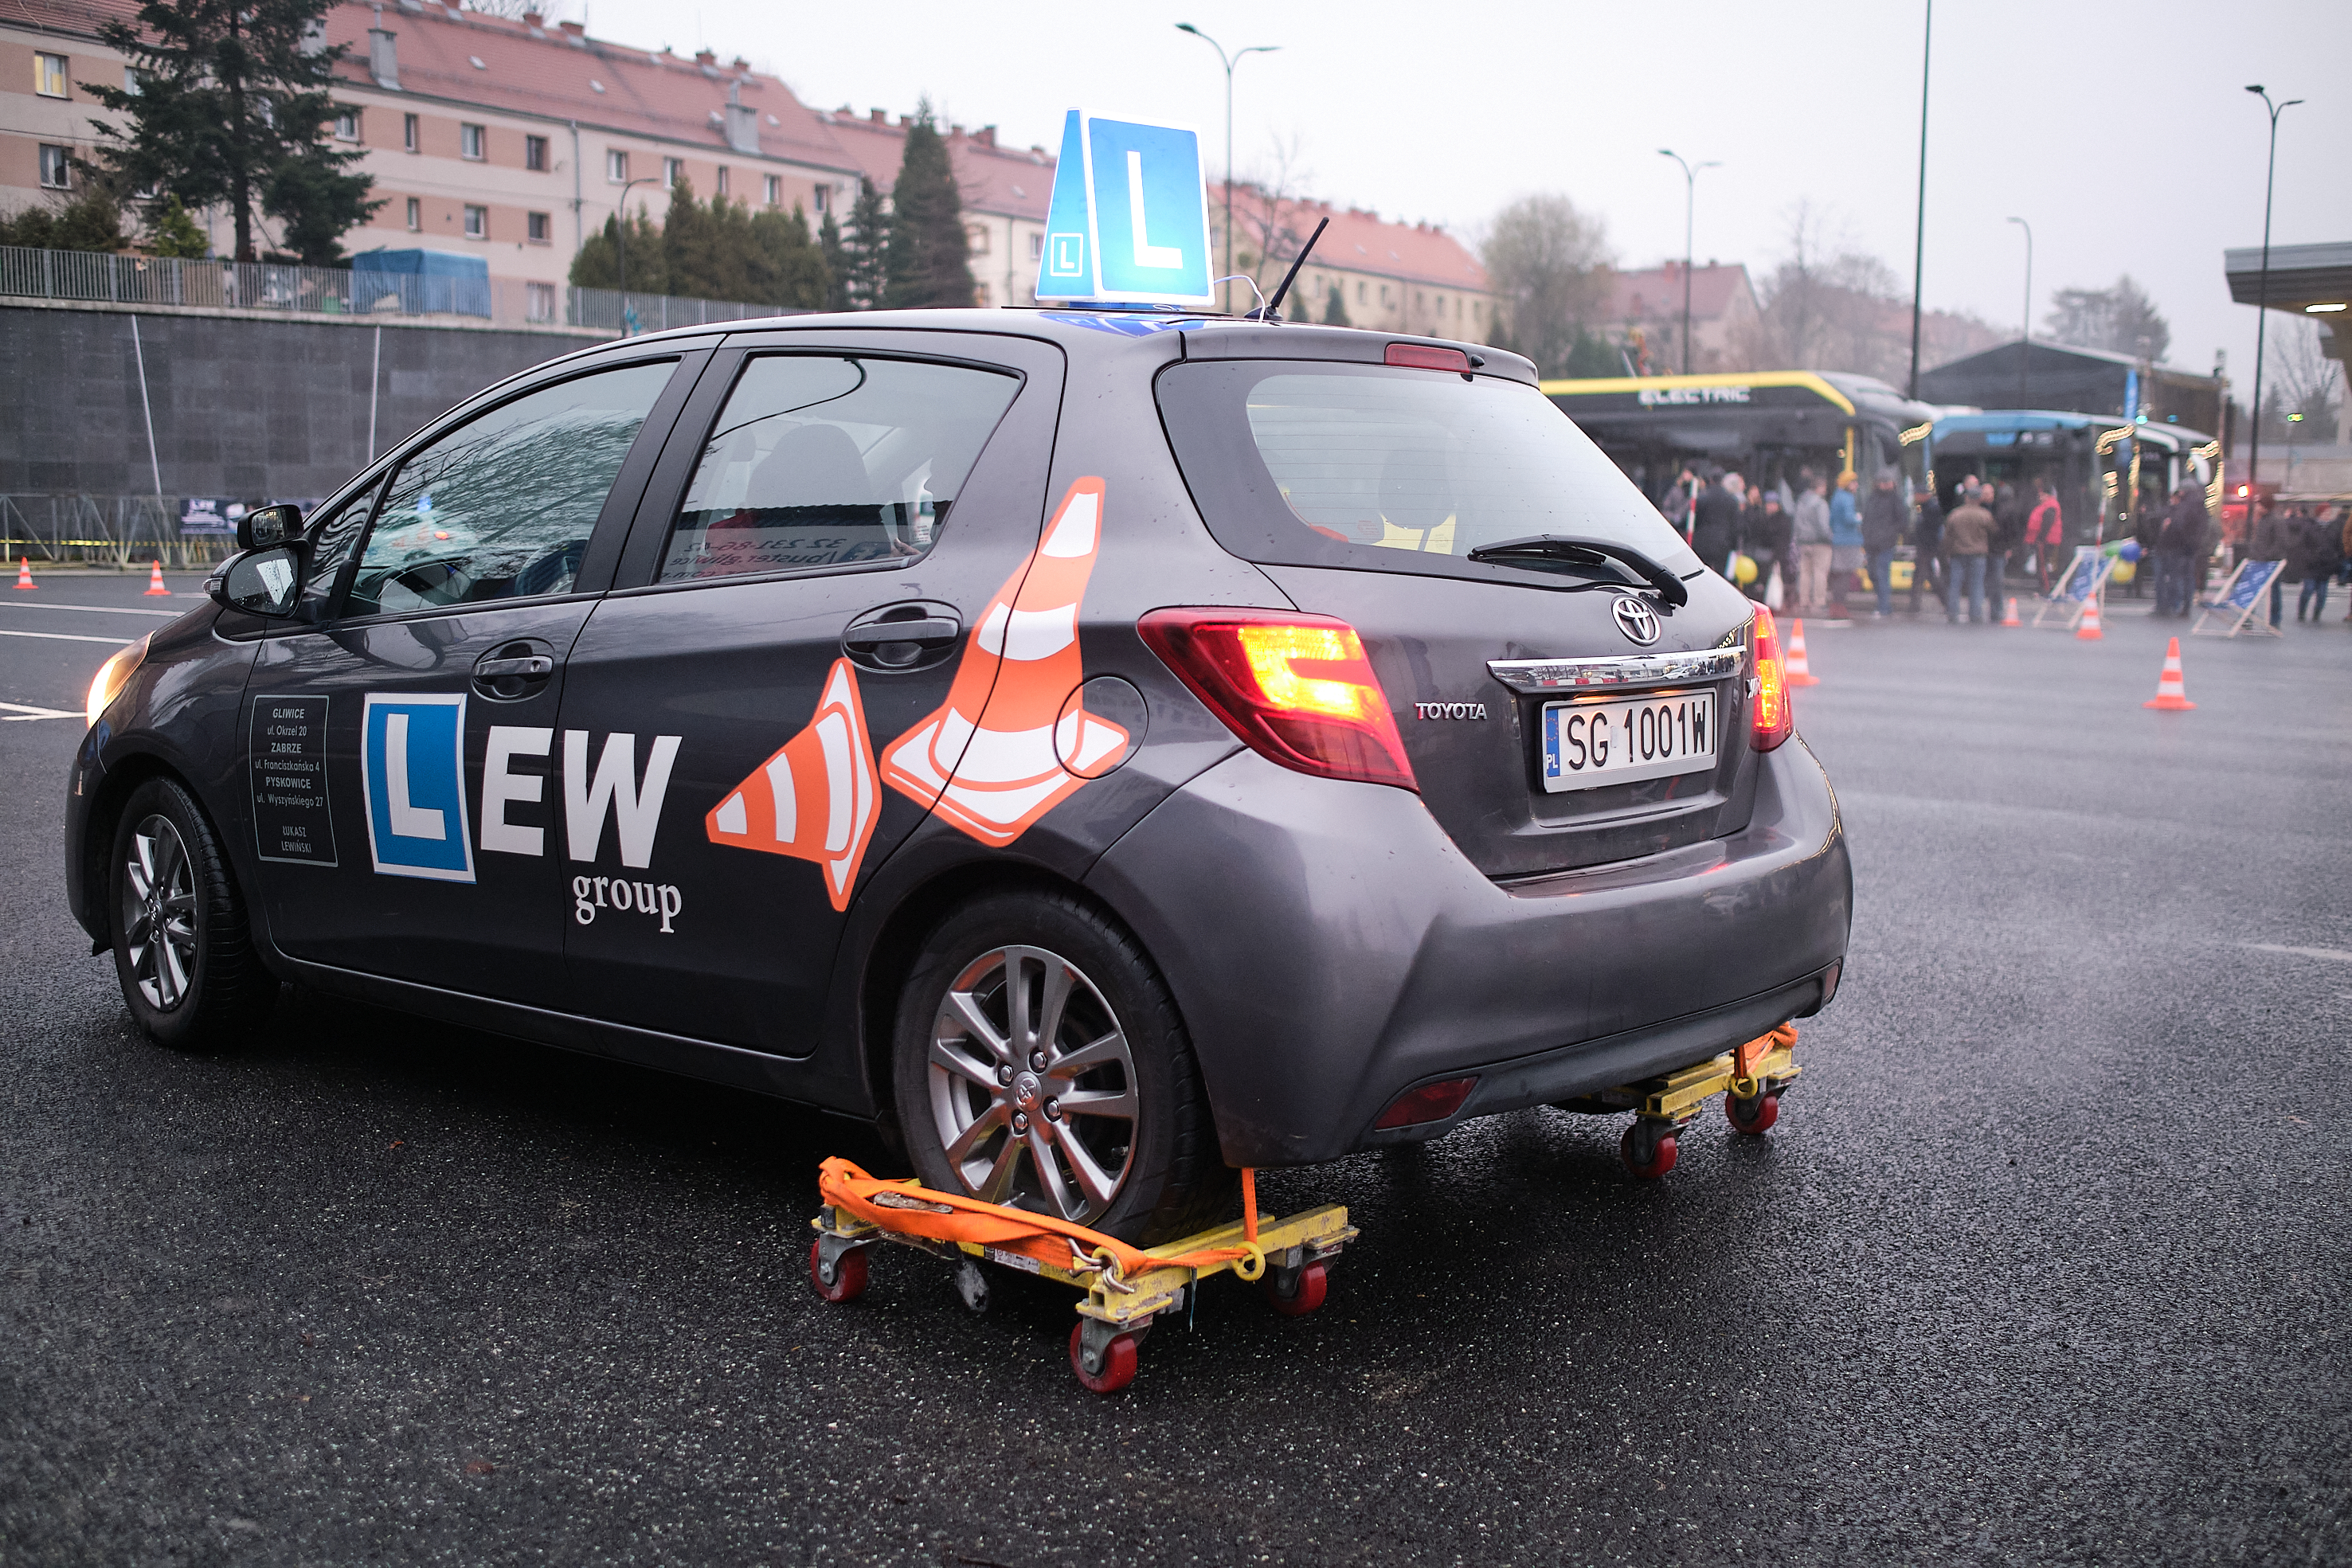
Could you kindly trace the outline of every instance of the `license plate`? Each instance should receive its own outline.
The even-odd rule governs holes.
[[[1548,793],[1586,789],[1714,768],[1718,752],[1715,692],[1701,691],[1548,704],[1542,713],[1542,780]]]

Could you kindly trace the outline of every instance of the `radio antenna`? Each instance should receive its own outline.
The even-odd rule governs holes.
[[[1270,321],[1280,321],[1278,310],[1305,261],[1330,221],[1327,215],[1319,220],[1313,233],[1298,253],[1277,288],[1260,312],[1253,313],[1256,318]]]

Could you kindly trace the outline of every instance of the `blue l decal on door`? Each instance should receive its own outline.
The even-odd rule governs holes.
[[[362,784],[374,870],[379,873],[467,883],[476,881],[463,786],[464,693],[395,696],[367,695],[363,713],[362,756]]]

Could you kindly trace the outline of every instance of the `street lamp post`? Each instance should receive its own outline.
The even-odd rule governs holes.
[[[2297,99],[2273,104],[2262,84],[2249,84],[2244,90],[2262,98],[2270,116],[2269,154],[2266,168],[2264,220],[2260,283],[2258,287],[2257,354],[2250,419],[2251,437],[2245,484],[2248,502],[2247,517],[2250,526],[2259,499],[2258,475],[2263,373],[2267,308],[2267,285],[2277,125],[2284,110],[2305,101]]]
[[[1924,248],[1924,214],[1932,35],[1932,0],[1926,0],[1923,33],[1921,133],[1915,238],[1915,269],[1909,375],[1906,395],[1915,402],[1919,396],[1919,371],[1923,315]]]
[[[660,183],[657,176],[643,176],[625,182],[616,210],[616,243],[619,291],[624,297],[623,307],[625,310],[626,277],[625,263],[625,247],[628,225],[625,204],[628,193],[635,184]]]
[[[2032,288],[2033,242],[2030,223],[2021,217],[2011,216],[2005,221],[2020,225],[2024,231],[2026,248],[2021,350],[2019,404],[2020,408],[2028,407],[2028,382],[2030,362]]]
[[[1702,162],[1695,166],[1671,150],[1661,148],[1658,152],[1675,161],[1686,176],[1685,264],[1682,330],[1683,373],[1688,375],[1692,370],[1691,335],[1693,243],[1695,213],[1695,181],[1697,171],[1722,165],[1717,161]]]
[[[1280,46],[1255,46],[1244,47],[1228,56],[1220,44],[1191,23],[1179,23],[1177,28],[1209,43],[1219,55],[1225,75],[1226,154],[1224,174],[1224,208],[1225,274],[1229,276],[1234,273],[1233,223],[1234,159],[1234,107],[1233,80],[1234,68],[1242,57],[1251,53],[1276,52]],[[1227,313],[1231,310],[1230,282],[1222,285]]]

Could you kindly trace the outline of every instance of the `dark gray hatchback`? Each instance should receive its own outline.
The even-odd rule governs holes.
[[[875,1117],[929,1181],[1157,1240],[1226,1204],[1233,1167],[1320,1162],[1537,1103],[1573,1103],[1707,1059],[1828,1002],[1848,942],[1850,867],[1829,782],[1792,727],[1770,619],[1701,563],[1509,354],[1475,346],[1160,312],[996,310],[802,318],[633,339],[554,361],[480,394],[372,467],[306,519],[263,513],[207,604],[107,664],[70,780],[66,840],[72,906],[147,1032],[165,1044],[223,1046],[255,1027],[283,981]]]

